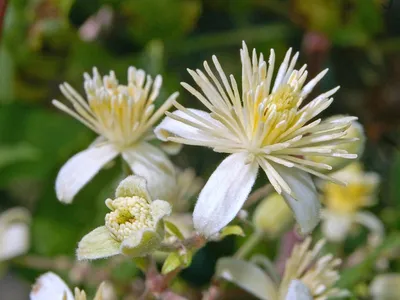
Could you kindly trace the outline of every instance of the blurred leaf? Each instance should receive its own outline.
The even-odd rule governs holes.
[[[386,252],[390,252],[390,251],[400,247],[400,233],[392,233],[385,239],[381,245],[374,250],[359,264],[353,267],[345,269],[342,271],[340,279],[337,284],[338,287],[343,288],[350,288],[360,281],[368,279],[375,273],[372,272],[379,257]]]
[[[28,144],[21,143],[21,144],[10,146],[0,146],[0,168],[1,168],[7,165],[12,164],[16,162],[28,160],[34,160],[38,157],[38,153],[36,149]]]
[[[164,275],[168,273],[173,271],[181,266],[182,262],[180,257],[178,253],[174,252],[173,252],[169,254],[162,267],[162,274]]]
[[[232,226],[227,226],[223,228],[221,232],[220,237],[223,238],[227,236],[232,235],[245,236],[243,229],[238,225],[230,225]]]
[[[15,67],[12,55],[8,51],[4,44],[0,46],[0,64],[1,68],[0,77],[0,103],[4,103],[12,101],[14,97],[13,80],[14,79]]]
[[[180,230],[172,223],[166,220],[164,220],[164,224],[167,230],[170,234],[174,235],[180,239],[181,240],[185,239],[184,238],[184,237]]]

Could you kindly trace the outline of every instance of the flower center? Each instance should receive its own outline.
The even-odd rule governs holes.
[[[345,187],[337,185],[332,183],[328,183],[326,187],[326,205],[328,209],[342,213],[351,213],[355,212],[361,208],[367,206],[369,203],[370,198],[369,197],[370,189],[365,184],[361,183],[350,183]]]
[[[154,221],[152,217],[150,205],[145,199],[135,196],[131,197],[121,197],[114,200],[107,200],[107,205],[112,211],[105,216],[105,225],[117,240],[121,241],[129,237],[134,232],[141,229],[154,227]]]

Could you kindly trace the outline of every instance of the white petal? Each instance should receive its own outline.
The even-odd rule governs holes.
[[[373,214],[369,212],[365,211],[361,211],[361,212],[356,213],[354,217],[354,221],[364,226],[369,229],[372,233],[381,238],[383,238],[383,237],[385,233],[383,224],[381,220]]]
[[[0,239],[0,261],[9,259],[23,254],[28,251],[29,245],[29,226],[25,223],[14,223],[7,226],[1,234]]]
[[[271,278],[257,266],[251,263],[238,259],[225,257],[218,260],[216,268],[216,276],[234,283],[250,293],[261,299],[270,300],[278,299],[277,288]]]
[[[211,236],[220,230],[234,218],[241,208],[251,190],[256,178],[258,169],[258,164],[254,162],[247,164],[245,162],[247,157],[247,153],[237,153],[229,156],[221,163],[213,173],[204,187],[200,194],[193,213],[194,223],[195,229],[207,236]]]
[[[332,212],[328,210],[322,210],[322,216],[323,222],[321,228],[324,235],[328,240],[335,242],[340,242],[346,239],[348,235],[351,228],[352,222],[353,224],[353,219],[352,215],[346,214],[340,214]]]
[[[156,147],[143,141],[142,143],[124,151],[123,150],[122,156],[129,165],[135,175],[139,175],[145,178],[147,182],[147,187],[153,199],[167,199],[168,196],[172,191],[175,184],[175,171],[173,166],[166,154]]]
[[[156,134],[157,138],[163,141],[167,141],[167,138],[171,136],[176,136],[185,138],[189,139],[204,140],[208,140],[208,135],[205,135],[203,131],[179,121],[176,120],[169,117],[167,117],[155,128],[154,133]],[[218,122],[212,118],[209,113],[201,110],[193,109],[187,109],[191,112],[203,119],[212,124],[216,124]],[[175,110],[172,114],[196,124],[205,125],[200,120],[188,115],[180,110]]]
[[[76,154],[71,158],[64,165],[59,172],[56,181],[56,193],[59,200],[66,203],[72,202],[73,197],[77,194],[82,187],[94,177],[103,166],[117,156],[118,152],[111,144],[103,144],[102,145],[91,147],[83,151]]]
[[[30,300],[59,300],[63,299],[68,300],[74,300],[74,296],[73,296],[71,291],[62,279],[57,275],[51,272],[47,272],[39,277],[34,285],[30,294]],[[63,298],[65,294],[66,298]]]
[[[306,286],[299,280],[292,280],[289,287],[288,292],[285,298],[287,300],[313,300],[313,298],[307,286]]]
[[[292,196],[283,191],[282,195],[293,211],[295,218],[301,229],[301,233],[305,235],[311,233],[314,228],[316,227],[320,220],[320,210],[321,206],[314,183],[311,177],[307,172],[294,168],[289,168],[270,162],[283,179],[290,187],[292,191]]]

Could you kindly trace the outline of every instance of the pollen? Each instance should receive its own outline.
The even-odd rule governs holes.
[[[106,202],[107,206],[113,210],[105,216],[105,225],[117,240],[122,241],[130,236],[132,233],[141,229],[150,228],[154,228],[155,224],[151,212],[150,204],[144,199],[136,196],[131,197],[121,197],[114,200],[108,199]]]

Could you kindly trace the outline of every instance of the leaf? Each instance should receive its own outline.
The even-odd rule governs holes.
[[[167,230],[170,234],[174,235],[180,239],[181,240],[185,239],[184,238],[183,234],[181,232],[177,227],[177,226],[170,222],[171,221],[164,220],[164,223]]]
[[[185,252],[181,254],[181,259],[184,266],[185,267],[191,266],[190,265],[192,261],[193,256],[193,252],[189,250],[186,250]]]
[[[233,225],[231,226],[226,226],[226,227],[222,229],[220,236],[222,238],[226,237],[227,236],[232,235],[245,236],[243,229],[239,226],[237,225]]]
[[[178,253],[174,252],[173,252],[169,254],[163,265],[162,270],[162,274],[164,275],[173,271],[181,266],[182,264],[181,258]]]
[[[25,143],[20,143],[20,144],[9,146],[1,146],[0,149],[0,168],[1,168],[7,165],[10,165],[17,162],[29,160],[29,161],[34,160],[38,157],[38,153],[36,149],[30,145]]]
[[[353,267],[345,269],[341,274],[340,280],[338,281],[337,286],[341,288],[350,288],[358,282],[363,280],[368,279],[368,276],[373,274],[373,269],[376,262],[379,257],[386,252],[390,251],[396,248],[400,247],[400,234],[394,233],[387,237],[379,247],[378,247],[371,253],[359,264]]]

